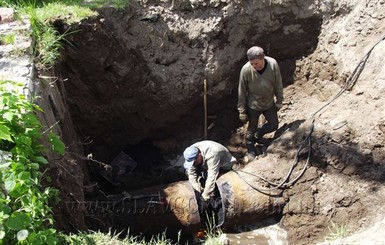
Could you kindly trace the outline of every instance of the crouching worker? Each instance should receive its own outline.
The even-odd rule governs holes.
[[[202,203],[204,210],[211,201],[210,199],[215,196],[216,184],[216,180],[220,174],[224,173],[232,169],[232,166],[237,160],[234,158],[226,147],[216,142],[208,140],[204,140],[196,143],[186,148],[183,154],[185,159],[184,165],[190,182],[195,191],[201,194]]]

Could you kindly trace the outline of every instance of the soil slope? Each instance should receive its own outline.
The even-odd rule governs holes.
[[[385,43],[384,38],[385,32],[384,13],[378,10],[385,7],[384,1],[366,1],[353,6],[348,15],[335,17],[325,22],[317,49],[314,53],[297,64],[297,78],[295,84],[287,87],[285,91],[288,105],[281,113],[282,122],[290,123],[299,120],[306,120],[304,130],[308,129],[314,119],[314,131],[312,135],[310,168],[293,188],[288,191],[290,198],[281,223],[290,228],[289,237],[293,244],[307,244],[322,240],[331,233],[329,228],[333,228],[333,223],[340,227],[346,227],[348,235],[369,227],[376,222],[383,221],[384,193],[383,183],[385,179],[384,165],[385,161],[385,132],[384,123],[385,109],[382,95],[385,90],[385,71],[382,61],[385,56]],[[366,235],[359,240],[345,240],[349,244],[359,244],[365,241],[382,241],[381,233],[377,233],[379,239]],[[279,157],[280,163],[288,153],[279,154],[279,146],[272,145],[273,159]],[[286,144],[293,144],[297,138],[296,133],[289,133]],[[340,70],[339,75],[332,75],[336,69]],[[307,178],[310,172],[314,174]]]

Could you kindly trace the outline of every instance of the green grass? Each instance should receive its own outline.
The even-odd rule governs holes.
[[[142,238],[135,236],[128,236],[124,238],[119,238],[120,234],[111,232],[105,233],[98,231],[92,231],[87,233],[83,232],[76,234],[67,235],[63,235],[60,241],[60,244],[67,245],[106,245],[104,244],[119,245],[168,245],[179,244],[177,243],[172,243],[172,241],[166,238],[165,233],[163,233],[153,237],[148,241]]]
[[[68,24],[76,23],[85,18],[97,15],[97,12],[87,7],[76,5],[68,5],[64,3],[49,3],[40,8],[36,8],[36,16],[38,20],[44,23],[54,22],[57,19],[62,19]]]
[[[218,227],[217,226],[215,222],[215,218],[212,216],[210,216],[206,211],[206,216],[207,222],[206,227],[207,225],[206,232],[206,236],[204,242],[205,245],[222,245],[223,243],[223,241],[221,241],[221,237],[223,234],[222,230]]]
[[[128,6],[129,0],[45,0],[11,0],[7,2],[1,0],[0,6],[12,7],[16,9],[16,14],[19,19],[23,19],[26,15],[30,21],[32,29],[31,35],[35,42],[33,49],[35,66],[40,70],[47,70],[51,69],[59,58],[63,42],[68,42],[66,38],[69,35],[73,34],[74,32],[68,31],[64,33],[59,33],[57,29],[53,26],[54,21],[59,19],[68,24],[79,22],[83,19],[98,15],[97,9],[107,6],[111,6],[117,8],[123,8]]]
[[[63,4],[69,6],[75,6],[75,5],[88,8],[95,9],[103,7],[110,6],[117,8],[123,8],[127,6],[128,6],[129,0],[0,0],[0,7],[24,6],[31,5],[32,5],[36,7],[41,7],[48,4],[55,3]]]
[[[113,245],[175,245],[180,244],[180,241],[173,242],[166,237],[165,233],[160,234],[146,240],[137,236],[128,236],[124,238],[119,238],[120,234],[109,232],[105,233],[98,231],[92,231],[88,232],[80,232],[76,234],[62,235],[59,241],[59,244],[64,245],[106,245],[104,244]],[[200,244],[209,245],[223,245],[223,241],[221,241],[220,236],[222,233],[220,229],[210,229],[207,234],[206,239]],[[179,234],[180,237],[180,231]]]
[[[6,34],[8,35],[1,34],[0,37],[0,43],[1,45],[5,45],[14,44],[15,42],[15,34]]]
[[[66,37],[74,32],[59,33],[52,23],[57,19],[61,19],[69,24],[77,22],[82,19],[97,15],[97,13],[88,8],[75,5],[68,5],[59,2],[43,4],[33,0],[29,0],[16,7],[19,15],[28,16],[32,30],[31,36],[33,37],[35,45],[33,46],[34,62],[37,69],[43,70],[47,70],[51,69],[59,58],[63,42],[67,42]]]
[[[331,220],[331,224],[328,228],[331,234],[327,235],[326,240],[329,241],[335,240],[343,237],[347,235],[348,231],[347,226],[345,225],[339,225],[332,221]]]
[[[90,8],[95,9],[103,7],[110,6],[117,8],[123,8],[128,6],[129,2],[129,0],[87,0],[89,1],[83,0],[74,0],[70,1],[68,0],[64,0],[60,2],[72,3],[70,4],[76,4],[80,6],[87,6]]]

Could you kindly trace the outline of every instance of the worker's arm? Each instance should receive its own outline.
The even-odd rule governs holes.
[[[189,181],[195,190],[199,191],[200,193],[200,183],[198,181],[198,177],[197,170],[195,166],[193,166],[187,170],[188,177]]]
[[[245,68],[243,67],[241,71],[239,76],[238,91],[238,99],[237,108],[240,114],[246,114],[247,112],[247,102],[246,100],[248,91],[247,88],[247,81]]]
[[[215,155],[213,158],[208,160],[207,163],[208,170],[207,173],[207,178],[205,182],[205,186],[204,190],[202,194],[203,199],[207,200],[211,197],[209,196],[213,196],[215,187],[216,180],[218,176],[219,172],[220,164],[220,155]]]
[[[275,85],[274,85],[276,100],[276,104],[278,104],[282,105],[284,99],[283,92],[283,88],[282,79],[279,66],[278,67],[278,63],[276,63],[275,62],[274,67]]]

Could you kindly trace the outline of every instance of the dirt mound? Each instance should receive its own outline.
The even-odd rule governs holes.
[[[310,56],[299,63],[297,69],[302,72],[297,73],[298,81],[285,89],[287,101],[291,102],[281,114],[282,122],[291,122],[302,119],[314,123],[314,131],[312,135],[310,164],[311,166],[297,184],[286,193],[290,198],[281,223],[289,229],[289,240],[296,244],[308,244],[328,238],[336,238],[363,230],[382,219],[384,188],[383,189],[385,156],[384,147],[385,143],[384,132],[384,108],[381,95],[384,91],[384,70],[381,64],[384,54],[385,41],[383,41],[384,25],[377,20],[379,25],[368,27],[371,31],[365,35],[361,25],[351,25],[347,23],[342,27],[332,20],[325,25],[319,48]],[[370,21],[375,24],[377,22],[356,8],[347,19],[359,19],[363,22]],[[285,143],[294,146],[298,138],[302,139],[306,136],[292,133]],[[271,147],[273,155],[294,155],[284,149],[280,151],[278,144]],[[335,70],[343,66],[349,67],[351,77],[346,77],[347,70],[341,72],[339,77],[335,77]],[[299,154],[305,162],[306,151]],[[313,175],[309,180],[307,176],[312,168]],[[351,34],[353,27],[357,28],[355,35]],[[349,39],[348,44],[343,42],[342,38]],[[280,162],[285,162],[285,158],[280,157]],[[355,239],[355,244],[359,244],[360,240]],[[309,125],[303,131],[309,131]],[[339,41],[334,40],[338,35]],[[366,9],[370,12],[375,9]]]

